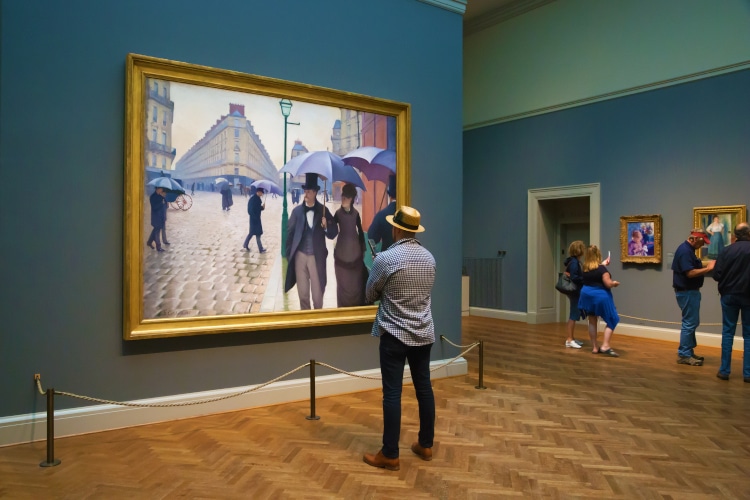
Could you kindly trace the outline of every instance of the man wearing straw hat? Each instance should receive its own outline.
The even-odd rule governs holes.
[[[371,335],[380,338],[379,350],[383,391],[383,411],[384,427],[382,449],[375,454],[366,453],[363,457],[364,462],[371,466],[399,471],[399,444],[401,417],[401,398],[405,361],[408,361],[418,403],[420,424],[418,440],[411,445],[411,451],[425,461],[432,460],[432,449],[434,436],[435,404],[430,379],[430,350],[435,340],[434,327],[431,311],[431,293],[435,278],[436,264],[433,256],[415,237],[416,233],[423,232],[424,228],[420,223],[420,213],[414,208],[403,206],[385,219],[392,225],[393,244],[375,257],[366,288],[366,298],[369,303],[380,301]]]

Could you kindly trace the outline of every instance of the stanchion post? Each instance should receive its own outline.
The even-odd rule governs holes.
[[[482,339],[479,342],[479,381],[477,386],[474,387],[477,389],[486,389],[483,383],[483,367],[484,349],[484,345]]]
[[[311,405],[310,415],[305,418],[308,420],[319,420],[320,416],[316,416],[315,403],[315,364],[316,364],[314,359],[310,359],[310,407]]]
[[[61,461],[54,458],[54,388],[48,388],[46,392],[47,410],[47,454],[46,461],[40,462],[40,467],[51,467],[59,465]]]

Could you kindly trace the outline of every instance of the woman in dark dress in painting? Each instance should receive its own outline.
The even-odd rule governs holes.
[[[338,235],[334,251],[334,263],[337,286],[337,307],[347,307],[365,305],[365,290],[368,274],[364,262],[365,243],[360,214],[353,206],[357,194],[355,185],[345,184],[342,190],[341,199],[341,207],[334,213],[334,221],[338,226]]]

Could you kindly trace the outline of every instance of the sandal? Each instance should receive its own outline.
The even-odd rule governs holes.
[[[618,356],[620,355],[610,348],[611,349],[604,350],[600,350],[599,353],[602,354],[612,357],[620,357]]]

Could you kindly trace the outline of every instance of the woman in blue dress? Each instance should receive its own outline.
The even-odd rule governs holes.
[[[710,260],[716,260],[725,246],[723,234],[725,225],[720,222],[719,216],[713,216],[713,222],[706,228],[706,232],[710,235],[710,243],[707,249],[707,255]]]
[[[619,286],[620,282],[612,280],[611,275],[605,266],[610,262],[609,256],[604,262],[598,246],[592,245],[586,250],[583,267],[583,284],[578,305],[582,317],[588,317],[588,330],[592,345],[592,354],[603,354],[613,357],[620,356],[615,351],[611,349],[610,342],[613,332],[619,321],[619,317],[613,299],[611,288]],[[600,316],[606,325],[603,340],[600,346],[597,346],[597,327]]]

